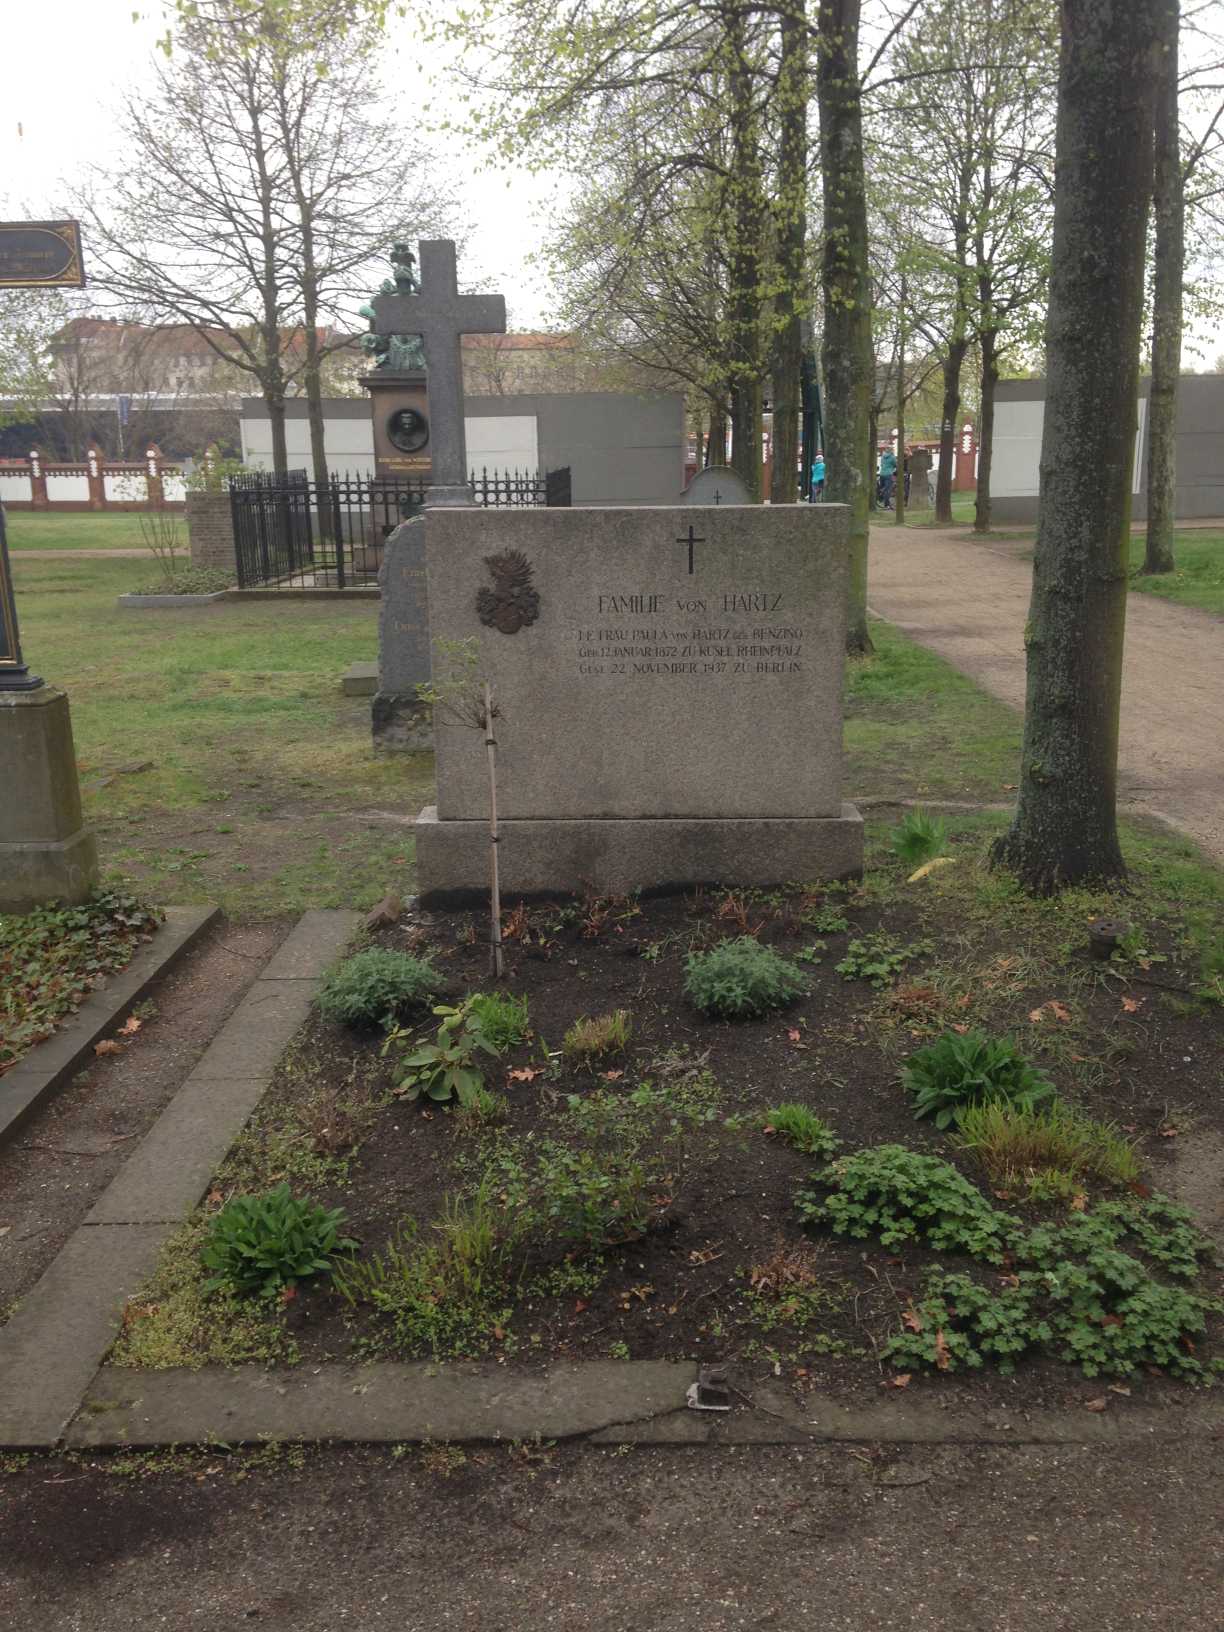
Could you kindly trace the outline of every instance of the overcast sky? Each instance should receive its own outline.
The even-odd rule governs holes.
[[[145,6],[153,15],[136,23],[131,18],[140,0],[57,0],[52,13],[10,0],[4,7],[4,90],[0,105],[0,199],[10,218],[40,219],[56,211],[81,161],[109,162],[119,156],[113,110],[119,95],[148,78],[156,40],[164,30],[157,7]],[[465,177],[463,205],[473,228],[461,280],[480,283],[505,295],[513,328],[543,326],[550,317],[548,292],[525,262],[540,237],[540,210],[555,193],[556,180],[480,168],[480,155],[471,154],[457,167]],[[425,72],[446,67],[436,59],[423,61],[419,41],[402,22],[390,27],[384,73],[388,85],[403,86],[404,118],[409,122],[427,94]]]

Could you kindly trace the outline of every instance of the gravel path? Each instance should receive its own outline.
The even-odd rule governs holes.
[[[1120,736],[1120,792],[1127,804],[1166,818],[1191,836],[1218,862],[1224,859],[1224,621],[1208,613],[1171,604],[1146,594],[1132,594],[1128,603]],[[1026,678],[1023,633],[1031,590],[1031,544],[974,541],[965,530],[894,529],[886,525],[872,528],[869,600],[871,609],[1012,706],[1023,710]]]

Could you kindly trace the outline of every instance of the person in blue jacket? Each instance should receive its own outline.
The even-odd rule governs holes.
[[[880,463],[881,495],[883,508],[890,511],[893,507],[893,492],[897,468],[897,457],[890,447],[882,454]]]
[[[823,452],[818,450],[813,461],[811,476],[810,501],[814,503],[823,501],[826,473]]]

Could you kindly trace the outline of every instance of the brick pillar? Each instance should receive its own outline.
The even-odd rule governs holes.
[[[157,445],[152,443],[146,453],[146,475],[149,509],[162,510],[165,504],[163,483],[161,471],[163,456]]]
[[[90,509],[95,510],[105,509],[106,504],[105,486],[102,468],[102,453],[96,444],[91,444],[87,451],[86,461]]]
[[[215,567],[236,575],[236,558],[229,492],[188,491],[186,502],[186,513],[191,561],[194,566]]]
[[[46,478],[43,469],[41,450],[33,449],[29,455],[31,486],[31,498],[32,508],[36,510],[46,510],[49,505]]]

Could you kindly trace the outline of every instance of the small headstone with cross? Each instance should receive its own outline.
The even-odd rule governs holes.
[[[427,505],[467,505],[473,502],[468,476],[464,424],[464,403],[460,336],[470,333],[504,333],[506,328],[505,300],[501,295],[465,295],[458,293],[455,243],[449,240],[422,240],[419,246],[420,287],[417,293],[381,293],[372,299],[375,333],[388,336],[419,335],[423,343],[428,375],[429,433],[432,478],[426,499]]]
[[[746,486],[738,474],[728,466],[710,466],[698,472],[681,495],[680,500],[682,504],[703,505],[741,505],[753,502]]]

